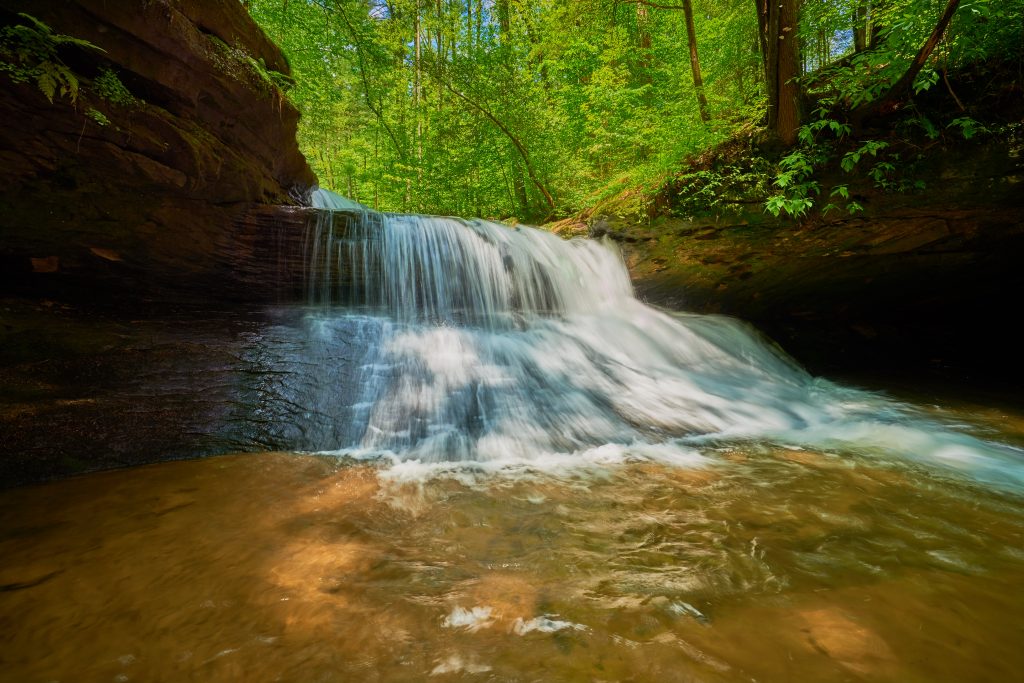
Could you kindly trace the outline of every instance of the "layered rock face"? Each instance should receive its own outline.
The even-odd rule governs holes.
[[[887,193],[873,187],[867,178],[853,183],[848,175],[822,179],[825,187],[846,182],[866,210],[852,216],[841,210],[799,222],[774,218],[763,211],[763,199],[749,198],[750,210],[716,218],[660,218],[645,226],[611,218],[593,223],[591,232],[604,232],[621,241],[639,296],[655,303],[697,312],[727,313],[754,322],[815,371],[881,375],[890,378],[904,369],[911,375],[1012,385],[1024,380],[1024,365],[1019,358],[1016,325],[1017,298],[1024,289],[1024,270],[1019,266],[1024,247],[1024,139],[1013,136],[961,145],[927,156],[916,172],[926,187],[914,193]]]
[[[49,62],[66,68],[71,77],[59,81],[51,103],[46,84],[33,77],[16,82],[12,69],[0,70],[0,261],[0,286],[9,293],[93,297],[199,297],[246,298],[266,295],[236,277],[233,266],[243,259],[254,230],[266,227],[245,222],[257,204],[298,204],[316,181],[295,141],[298,113],[278,88],[290,72],[284,57],[235,0],[160,0],[113,2],[101,0],[0,0],[0,24],[89,41],[94,47],[61,40]],[[23,71],[39,61],[19,62],[10,50],[0,57]]]

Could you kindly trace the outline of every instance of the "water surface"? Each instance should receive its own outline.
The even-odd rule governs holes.
[[[1024,667],[1024,549],[1024,508],[1018,495],[991,491],[964,477],[913,464],[843,454],[753,445],[709,449],[690,467],[643,460],[542,474],[528,469],[486,475],[467,467],[425,478],[418,472],[294,454],[237,455],[109,472],[6,492],[0,503],[0,679],[7,681],[391,681],[434,680],[535,681],[1009,681]]]

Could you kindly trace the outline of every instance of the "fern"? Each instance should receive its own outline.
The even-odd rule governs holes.
[[[104,51],[89,41],[71,36],[55,33],[47,24],[28,14],[19,13],[23,23],[6,27],[0,30],[0,71],[8,74],[15,83],[33,82],[43,95],[52,103],[55,97],[66,97],[73,103],[78,99],[80,80],[58,54],[60,48],[70,46],[82,49]]]

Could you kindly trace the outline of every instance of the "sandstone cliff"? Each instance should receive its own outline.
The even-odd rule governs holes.
[[[237,261],[235,233],[254,204],[285,204],[300,201],[316,181],[295,141],[298,113],[278,87],[287,83],[289,69],[284,57],[235,0],[156,0],[129,2],[94,0],[1,0],[0,24],[88,41],[95,48],[72,41],[59,44],[50,59],[71,74],[51,93],[34,76],[16,83],[15,71],[36,68],[10,54],[0,56],[13,66],[0,72],[0,286],[9,293],[110,296],[180,296],[201,291],[205,296],[246,297],[250,287],[236,284],[230,263]]]

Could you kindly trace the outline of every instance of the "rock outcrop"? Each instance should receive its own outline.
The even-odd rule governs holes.
[[[1024,289],[1024,272],[1019,263],[1024,250],[1024,141],[1014,136],[954,145],[925,157],[916,171],[925,188],[912,193],[883,193],[865,179],[851,181],[850,175],[822,179],[825,187],[845,182],[866,210],[855,215],[837,211],[799,221],[775,218],[763,212],[763,200],[750,199],[748,210],[712,218],[657,218],[647,223],[609,217],[591,220],[590,234],[607,234],[621,244],[639,296],[653,303],[694,312],[730,314],[753,322],[814,371],[892,378],[905,370],[909,376],[1016,386],[1024,377],[1015,330],[1019,295]]]
[[[115,2],[100,0],[0,0],[0,23],[87,41],[96,48],[74,42],[59,43],[49,61],[66,68],[69,76],[52,91],[35,77],[16,79],[15,70],[37,68],[39,59],[21,62],[9,52],[0,58],[13,66],[0,72],[0,288],[16,294],[102,297],[205,297],[245,298],[254,294],[250,283],[238,283],[233,276],[234,237],[256,204],[297,204],[316,182],[294,139],[299,114],[278,88],[290,78],[286,59],[235,0],[159,0]]]

